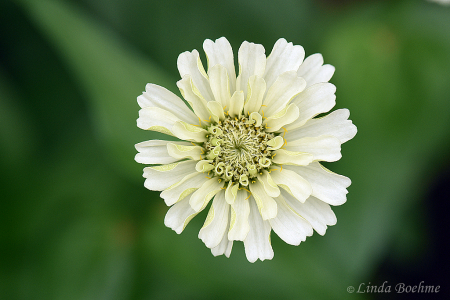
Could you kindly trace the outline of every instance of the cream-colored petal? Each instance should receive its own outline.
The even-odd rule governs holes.
[[[262,77],[264,73],[266,62],[265,50],[263,46],[259,44],[250,43],[245,40],[240,47],[238,53],[239,71],[239,75],[236,81],[236,90],[240,90],[244,91],[244,95],[246,98],[249,78],[254,75]]]
[[[207,108],[208,108],[210,112],[214,122],[218,123],[219,120],[224,120],[225,117],[222,105],[219,102],[215,101],[211,101],[207,103]]]
[[[196,191],[195,191],[190,200],[191,207],[196,211],[203,210],[211,199],[213,197],[220,191],[224,184],[223,181],[219,180],[216,178],[212,178],[207,181]]]
[[[228,258],[229,258],[232,250],[233,242],[234,241],[229,241],[225,235],[219,245],[211,249],[211,253],[215,256],[224,255]]]
[[[228,112],[230,117],[240,117],[242,114],[242,112],[244,104],[244,95],[243,91],[236,91],[230,100],[229,106],[229,110]]]
[[[250,229],[244,241],[244,244],[246,256],[249,262],[255,262],[258,258],[262,261],[266,259],[272,259],[274,254],[271,246],[270,239],[271,226],[267,220],[266,221],[262,219],[255,201],[251,196],[249,200],[250,212],[248,220],[249,221]]]
[[[332,205],[340,205],[346,202],[346,195],[348,192],[346,188],[350,186],[351,180],[344,176],[334,173],[327,169],[317,162],[313,162],[307,166],[282,166],[285,168],[294,171],[308,181],[312,187],[312,195],[325,202]]]
[[[198,161],[195,168],[197,172],[203,172],[201,173],[208,172],[214,169],[214,167],[212,164],[213,161],[211,160],[201,160],[199,161]]]
[[[339,140],[335,137],[328,135],[322,135],[324,136],[312,137],[307,137],[292,141],[290,141],[286,144],[285,149],[289,151],[293,151],[304,152],[309,153],[313,155],[315,161],[326,161],[331,162],[339,160],[342,156],[340,150],[341,152],[341,144]]]
[[[321,82],[328,82],[334,74],[335,68],[330,65],[323,65],[323,58],[321,54],[317,53],[309,56],[304,61],[299,68],[297,72],[298,76],[303,77],[306,81],[308,87]]]
[[[266,89],[266,85],[265,81],[261,76],[254,75],[249,78],[248,83],[247,94],[244,106],[244,111],[245,115],[260,111],[265,93]]]
[[[229,105],[230,100],[231,96],[230,91],[229,77],[227,73],[227,69],[221,65],[216,65],[211,67],[208,72],[211,89],[213,94],[216,101],[220,103],[222,107]]]
[[[286,140],[295,140],[306,137],[315,137],[323,135],[331,135],[339,139],[342,144],[354,137],[357,132],[356,126],[348,118],[350,114],[348,109],[339,109],[323,117],[315,119],[311,119],[302,126],[296,129],[288,131],[285,135]]]
[[[297,213],[305,219],[311,224],[315,231],[319,233],[320,235],[324,235],[326,231],[328,225],[335,225],[337,221],[336,217],[333,211],[331,210],[330,205],[312,196],[310,196],[303,204],[286,192],[282,191],[282,195],[289,206]]]
[[[198,236],[205,244],[209,248],[213,248],[219,245],[226,233],[228,223],[229,211],[230,206],[225,200],[225,195],[224,191],[220,191],[214,198],[213,202],[211,206],[204,224],[200,231]]]
[[[313,234],[313,230],[311,224],[297,213],[291,209],[282,196],[276,198],[278,208],[278,212],[276,217],[269,220],[270,225],[276,234],[284,241],[289,244],[294,245],[299,245],[303,241],[305,241],[307,236],[311,236]]]
[[[183,121],[194,124],[198,123],[198,118],[186,105],[183,100],[170,91],[160,86],[150,83],[146,85],[146,91],[136,99],[141,108],[150,107],[157,107],[163,109],[170,109],[170,112],[178,118]]]
[[[270,54],[267,58],[267,62],[264,77],[268,87],[271,87],[277,78],[279,76],[285,72],[290,71],[297,71],[299,67],[303,61],[305,54],[303,47],[298,45],[294,45],[290,42],[288,43],[285,39],[281,38],[275,44]]]
[[[193,126],[195,125],[188,124],[182,121],[176,121],[172,128],[173,135],[183,140],[191,141],[196,142],[204,142],[207,140],[206,136],[209,132],[198,126]]]
[[[182,145],[175,143],[167,143],[167,148],[169,155],[177,159],[182,159],[186,158],[194,160],[198,160],[197,161],[202,159],[201,155],[205,153],[204,152],[203,147],[198,146],[186,145]]]
[[[207,57],[208,65],[208,70],[218,64],[223,65],[226,69],[229,77],[230,83],[230,92],[234,93],[235,89],[235,85],[236,77],[233,52],[231,45],[225,37],[222,37],[214,41],[208,39],[204,41],[203,46],[205,52]]]
[[[280,191],[277,185],[273,180],[270,174],[265,170],[258,174],[257,178],[262,185],[263,185],[264,189],[268,196],[273,197],[277,197],[280,195]]]
[[[169,164],[178,161],[178,159],[170,156],[167,150],[167,143],[173,143],[179,145],[187,146],[192,144],[185,142],[177,142],[162,140],[151,140],[142,142],[135,145],[136,150],[140,153],[136,153],[135,159],[138,163],[147,164]]]
[[[260,111],[264,110],[265,117],[270,117],[278,112],[288,105],[289,102],[306,88],[306,83],[304,79],[300,77],[298,77],[296,71],[289,71],[280,75],[269,89],[263,101],[263,106]]]
[[[230,180],[228,183],[225,194],[225,198],[228,204],[233,204],[235,200],[238,193],[239,184],[236,183],[236,184],[232,181]]]
[[[313,161],[314,159],[313,155],[305,152],[296,152],[288,151],[284,149],[279,149],[275,151],[275,155],[276,154],[272,160],[274,163],[284,165],[301,165],[299,166],[307,165]]]
[[[255,126],[253,127],[260,127],[262,124],[262,116],[257,112],[251,112],[249,118],[250,121],[254,121],[253,125]]]
[[[297,120],[293,122],[286,126],[286,130],[290,130],[301,127],[310,119],[321,113],[327,112],[335,105],[335,101],[336,97],[335,94],[336,88],[333,84],[329,83],[318,83],[306,89],[291,101],[298,106],[300,114]]]
[[[244,190],[239,190],[237,193],[236,198],[231,206],[230,229],[229,227],[228,238],[230,240],[238,240],[243,241],[246,237],[250,229],[250,226],[248,220],[250,209],[248,197],[248,193]]]
[[[170,206],[180,201],[192,193],[199,188],[208,180],[204,174],[198,173],[193,173],[185,176],[182,180],[166,189],[159,196],[164,199],[166,205]]]
[[[202,123],[208,124],[210,115],[207,105],[207,101],[205,99],[200,93],[198,89],[195,85],[192,79],[189,75],[185,75],[182,79],[177,82],[177,85],[183,97],[189,104],[193,109],[195,114],[200,118]],[[198,120],[197,122],[192,124],[198,124]]]
[[[266,149],[271,150],[275,150],[279,149],[285,144],[285,140],[280,136],[276,136],[276,137],[268,141],[267,144],[269,147]]]
[[[231,251],[232,251],[233,241],[228,239],[227,234],[224,234],[222,239],[221,241],[216,247],[212,248],[211,249],[211,253],[215,256],[222,255],[223,253],[226,257],[230,257]],[[226,231],[227,232],[229,228],[229,223],[230,221],[228,220]]]
[[[190,197],[187,197],[174,205],[170,208],[166,214],[164,221],[164,225],[174,230],[179,235],[184,229],[193,217],[199,214],[190,207],[189,202]]]
[[[258,180],[249,185],[252,196],[255,200],[258,206],[261,215],[264,221],[265,220],[276,217],[277,212],[277,208],[276,203],[274,199],[268,195],[264,188],[263,184],[261,184]]]
[[[306,199],[310,196],[312,192],[312,188],[310,183],[305,179],[299,175],[295,172],[285,168],[281,169],[277,167],[273,168],[270,174],[273,180],[277,185],[285,190],[294,197],[301,202],[305,202]]]
[[[207,101],[213,100],[213,95],[209,83],[208,76],[204,69],[197,50],[193,50],[191,53],[187,51],[180,54],[177,61],[177,64],[181,78],[184,78],[187,74],[192,78],[193,84],[198,90],[202,97]]]
[[[274,115],[273,115],[265,120],[264,123],[266,127],[266,131],[269,132],[274,132],[279,130],[286,125],[296,121],[298,119],[299,113],[299,109],[295,104],[291,103],[283,109]]]
[[[172,131],[173,126],[179,119],[169,111],[156,107],[146,107],[139,110],[139,117],[137,120],[137,126],[142,129],[147,130],[155,131],[170,135],[174,135]]]
[[[164,165],[144,168],[143,178],[146,178],[144,185],[147,188],[151,190],[160,191],[164,190],[180,181],[186,176],[195,172],[195,161],[185,161]]]

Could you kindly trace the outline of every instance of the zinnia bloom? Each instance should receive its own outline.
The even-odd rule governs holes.
[[[139,128],[163,133],[177,138],[182,141],[151,140],[136,144],[136,162],[152,165],[144,169],[145,187],[151,190],[162,191],[161,196],[169,208],[164,224],[180,234],[193,217],[211,204],[206,220],[198,235],[215,256],[223,254],[229,257],[234,241],[243,241],[247,258],[250,262],[273,258],[273,252],[270,242],[271,229],[288,244],[298,245],[315,231],[323,236],[328,226],[336,224],[336,218],[329,205],[342,205],[346,200],[347,188],[351,182],[349,178],[334,173],[321,166],[320,161],[334,162],[341,158],[341,144],[354,137],[357,130],[349,119],[348,109],[340,109],[320,118],[313,118],[319,114],[327,112],[335,105],[335,85],[328,83],[334,72],[334,66],[323,64],[322,54],[315,54],[304,59],[304,48],[280,38],[267,58],[264,46],[244,41],[238,51],[239,74],[236,78],[233,52],[228,40],[222,37],[215,41],[205,40],[203,45],[209,66],[206,72],[196,50],[180,53],[177,64],[181,79],[176,83],[187,103],[165,88],[149,83],[144,93],[136,99],[141,108],[137,122]]]

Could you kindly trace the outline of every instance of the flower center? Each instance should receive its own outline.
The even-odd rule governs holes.
[[[208,130],[211,134],[208,135],[208,139],[204,145],[206,152],[206,159],[210,160],[214,168],[211,171],[218,177],[222,178],[226,181],[231,181],[239,182],[242,186],[247,186],[250,178],[254,177],[264,169],[268,169],[271,165],[272,151],[268,149],[267,142],[276,136],[272,133],[266,133],[263,128],[254,126],[255,121],[245,117],[237,118],[226,117],[226,119],[210,126]]]

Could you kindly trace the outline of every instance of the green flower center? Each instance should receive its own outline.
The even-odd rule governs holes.
[[[276,136],[272,133],[266,133],[263,128],[254,126],[255,121],[245,117],[237,118],[226,117],[226,119],[210,126],[208,129],[210,133],[207,140],[204,145],[206,152],[206,159],[212,161],[210,164],[214,167],[211,171],[218,177],[222,178],[226,181],[231,181],[239,182],[242,186],[247,186],[250,179],[254,177],[264,169],[268,169],[272,163],[272,151],[268,149],[267,142]]]

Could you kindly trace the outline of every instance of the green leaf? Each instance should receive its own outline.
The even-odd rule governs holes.
[[[1,163],[13,169],[18,166],[22,166],[31,155],[35,147],[34,146],[35,138],[33,134],[33,128],[25,112],[22,110],[18,101],[19,97],[9,79],[0,71],[0,152],[2,156]]]
[[[169,88],[175,88],[175,81],[169,75],[128,45],[116,34],[99,23],[79,8],[66,2],[41,0],[37,1],[25,0],[20,2],[40,30],[45,34],[84,91],[92,111],[92,120],[98,131],[98,135],[105,144],[105,151],[113,161],[114,165],[118,164],[121,172],[125,171],[135,177],[137,168],[133,158],[136,152],[134,144],[141,141],[157,138],[160,134],[152,132],[143,132],[135,126],[139,108],[135,98],[142,93],[147,82],[159,84]]]

